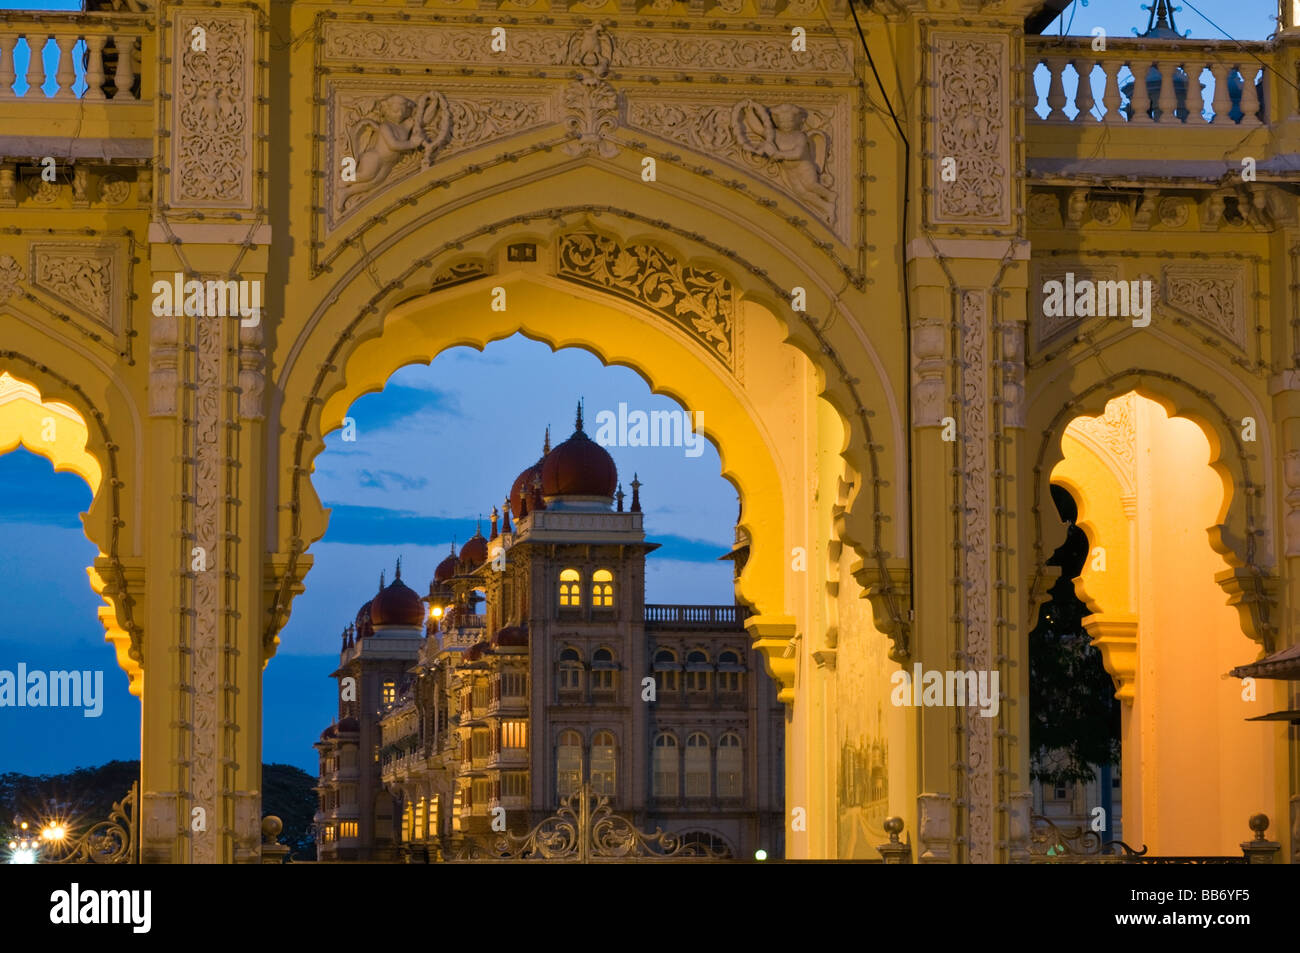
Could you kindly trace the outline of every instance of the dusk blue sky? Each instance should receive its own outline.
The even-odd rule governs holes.
[[[313,773],[317,763],[311,744],[337,711],[328,674],[336,666],[340,632],[401,555],[404,579],[422,592],[453,536],[463,542],[474,530],[474,518],[500,505],[515,475],[537,459],[548,422],[556,443],[572,433],[575,400],[585,396],[589,422],[603,409],[676,409],[673,401],[651,395],[646,383],[629,369],[603,367],[597,358],[580,350],[555,351],[517,336],[479,352],[461,348],[443,353],[430,365],[399,370],[382,393],[364,397],[352,408],[358,439],[347,444],[334,432],[316,463],[314,486],[333,512],[327,536],[310,549],[316,561],[265,677],[265,760],[296,764]],[[45,773],[139,755],[139,702],[130,696],[96,616],[98,604],[84,572],[95,556],[77,516],[91,503],[87,486],[73,474],[55,474],[48,462],[21,449],[0,457],[0,632],[0,669],[98,669],[104,672],[106,700],[101,718],[84,718],[80,710],[0,708],[0,772]],[[720,477],[717,453],[707,441],[703,455],[688,459],[680,448],[611,448],[626,490],[634,470],[641,476],[648,534],[663,547],[648,560],[647,596],[650,601],[730,603],[730,563],[716,560],[730,545],[737,506],[734,490]],[[1262,39],[1275,28],[1273,0],[1207,0],[1177,12],[1178,27],[1198,37],[1222,38],[1197,9],[1237,39]],[[1100,25],[1112,36],[1131,36],[1130,26],[1145,27],[1147,14],[1129,0],[1090,0],[1065,11],[1071,34],[1086,35]],[[0,0],[0,9],[78,9],[79,3],[22,3]]]

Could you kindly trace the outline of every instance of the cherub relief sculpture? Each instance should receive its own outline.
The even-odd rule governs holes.
[[[423,150],[422,164],[427,167],[433,162],[433,155],[451,139],[451,111],[444,95],[431,90],[414,102],[399,94],[393,94],[377,101],[354,108],[353,113],[361,112],[347,129],[347,141],[355,162],[355,180],[344,182],[338,192],[339,212],[347,211],[348,206],[383,185],[395,167],[407,154],[419,149]]]
[[[768,108],[750,99],[737,104],[733,111],[733,128],[737,141],[746,152],[776,163],[781,174],[792,191],[815,212],[829,221],[834,222],[835,194],[830,187],[834,179],[824,171],[830,140],[825,131],[804,129],[808,111],[794,104],[781,104]]]

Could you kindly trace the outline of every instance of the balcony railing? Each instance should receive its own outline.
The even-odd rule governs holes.
[[[1224,44],[1202,41],[1109,38],[1104,51],[1094,51],[1091,37],[1027,37],[1027,61],[1032,74],[1033,94],[1028,112],[1031,121],[1055,123],[1181,126],[1249,127],[1268,124],[1269,70],[1273,49],[1270,44],[1259,42]]]
[[[710,627],[739,628],[743,622],[743,617],[738,611],[736,606],[696,605],[646,604],[644,608],[644,621],[647,626],[693,628]]]
[[[154,63],[153,35],[146,18],[138,15],[0,11],[0,101],[25,100],[44,103],[47,99],[128,102],[141,100],[137,82],[141,62]]]

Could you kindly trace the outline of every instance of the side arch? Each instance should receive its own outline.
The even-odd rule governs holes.
[[[1066,374],[1045,382],[1026,402],[1031,411],[1028,432],[1041,434],[1032,459],[1031,489],[1033,573],[1028,590],[1031,617],[1035,617],[1044,586],[1046,560],[1054,548],[1046,546],[1042,513],[1054,513],[1049,490],[1052,472],[1064,457],[1060,440],[1067,423],[1078,417],[1102,417],[1110,400],[1131,390],[1159,404],[1168,416],[1185,418],[1198,425],[1210,444],[1210,466],[1223,483],[1224,495],[1217,522],[1210,530],[1210,546],[1227,561],[1232,570],[1219,582],[1238,611],[1246,634],[1270,651],[1277,628],[1270,517],[1264,510],[1258,474],[1270,472],[1272,454],[1271,437],[1266,427],[1258,427],[1260,454],[1253,453],[1241,438],[1241,420],[1248,416],[1265,419],[1247,390],[1235,382],[1223,379],[1225,398],[1168,372],[1141,366],[1100,375],[1083,385]]]
[[[56,472],[74,472],[86,482],[92,493],[92,505],[82,517],[83,530],[100,554],[87,572],[92,590],[106,602],[97,614],[105,630],[105,640],[113,646],[118,664],[128,676],[130,694],[143,697],[143,674],[138,627],[134,621],[134,601],[127,587],[127,572],[121,556],[122,500],[118,445],[111,439],[103,413],[92,404],[86,391],[77,383],[19,351],[0,351],[0,456],[21,446],[51,461]],[[54,394],[47,397],[32,380],[39,381]]]

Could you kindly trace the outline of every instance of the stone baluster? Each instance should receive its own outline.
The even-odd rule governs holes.
[[[1178,106],[1175,79],[1179,64],[1173,60],[1161,63],[1157,62],[1157,68],[1160,78],[1160,90],[1157,103],[1158,113],[1157,122],[1168,124],[1177,122],[1176,110]]]
[[[29,33],[26,37],[29,48],[30,54],[26,75],[26,80],[29,86],[26,96],[41,96],[41,87],[44,82],[44,75],[43,52],[46,38],[34,39]]]
[[[16,76],[14,69],[13,52],[17,42],[18,35],[10,33],[0,33],[0,99],[9,99],[14,97],[13,86]]]
[[[1092,112],[1095,102],[1092,90],[1091,77],[1094,64],[1089,60],[1075,59],[1073,64],[1078,74],[1078,85],[1075,98],[1075,104],[1079,112],[1075,118],[1075,122],[1086,122],[1095,121]]]
[[[1117,60],[1102,61],[1102,67],[1105,77],[1105,82],[1103,94],[1103,104],[1105,111],[1103,121],[1107,123],[1116,123],[1123,122],[1123,115],[1120,110],[1122,100],[1118,80],[1118,74],[1124,63]]]
[[[135,38],[130,34],[119,32],[114,39],[118,55],[114,81],[116,88],[113,100],[125,100],[134,99],[132,89],[134,82],[134,75],[132,60]]]
[[[59,52],[59,56],[56,74],[56,81],[58,85],[54,99],[74,99],[76,96],[73,88],[76,82],[76,72],[73,57],[73,51],[79,39],[76,35],[57,35],[55,41]]]
[[[1154,121],[1150,114],[1153,106],[1148,85],[1148,76],[1152,66],[1151,61],[1144,59],[1131,61],[1129,65],[1133,76],[1132,108],[1133,112],[1131,121],[1137,123],[1150,123]]]
[[[1229,90],[1229,78],[1232,68],[1223,63],[1217,62],[1211,65],[1211,71],[1214,79],[1215,87],[1211,105],[1213,113],[1212,122],[1218,124],[1231,123],[1231,98]]]
[[[1262,95],[1262,85],[1256,85],[1255,79],[1258,71],[1253,64],[1248,64],[1245,68],[1240,70],[1243,84],[1240,105],[1243,116],[1240,125],[1247,126],[1256,126],[1264,124],[1259,116],[1263,109]]]
[[[1186,104],[1187,113],[1186,122],[1190,124],[1204,124],[1206,121],[1203,114],[1205,105],[1204,95],[1200,78],[1203,68],[1201,64],[1189,61],[1184,67],[1187,79]]]
[[[107,40],[105,35],[90,34],[85,37],[88,53],[88,59],[85,77],[87,85],[84,98],[88,100],[101,100],[105,98],[103,88],[105,77],[102,52]]]
[[[1067,60],[1063,57],[1047,57],[1045,61],[1048,67],[1050,79],[1047,100],[1050,111],[1046,118],[1047,121],[1064,121],[1068,118],[1063,109],[1067,101],[1063,86],[1062,76],[1064,67]]]

